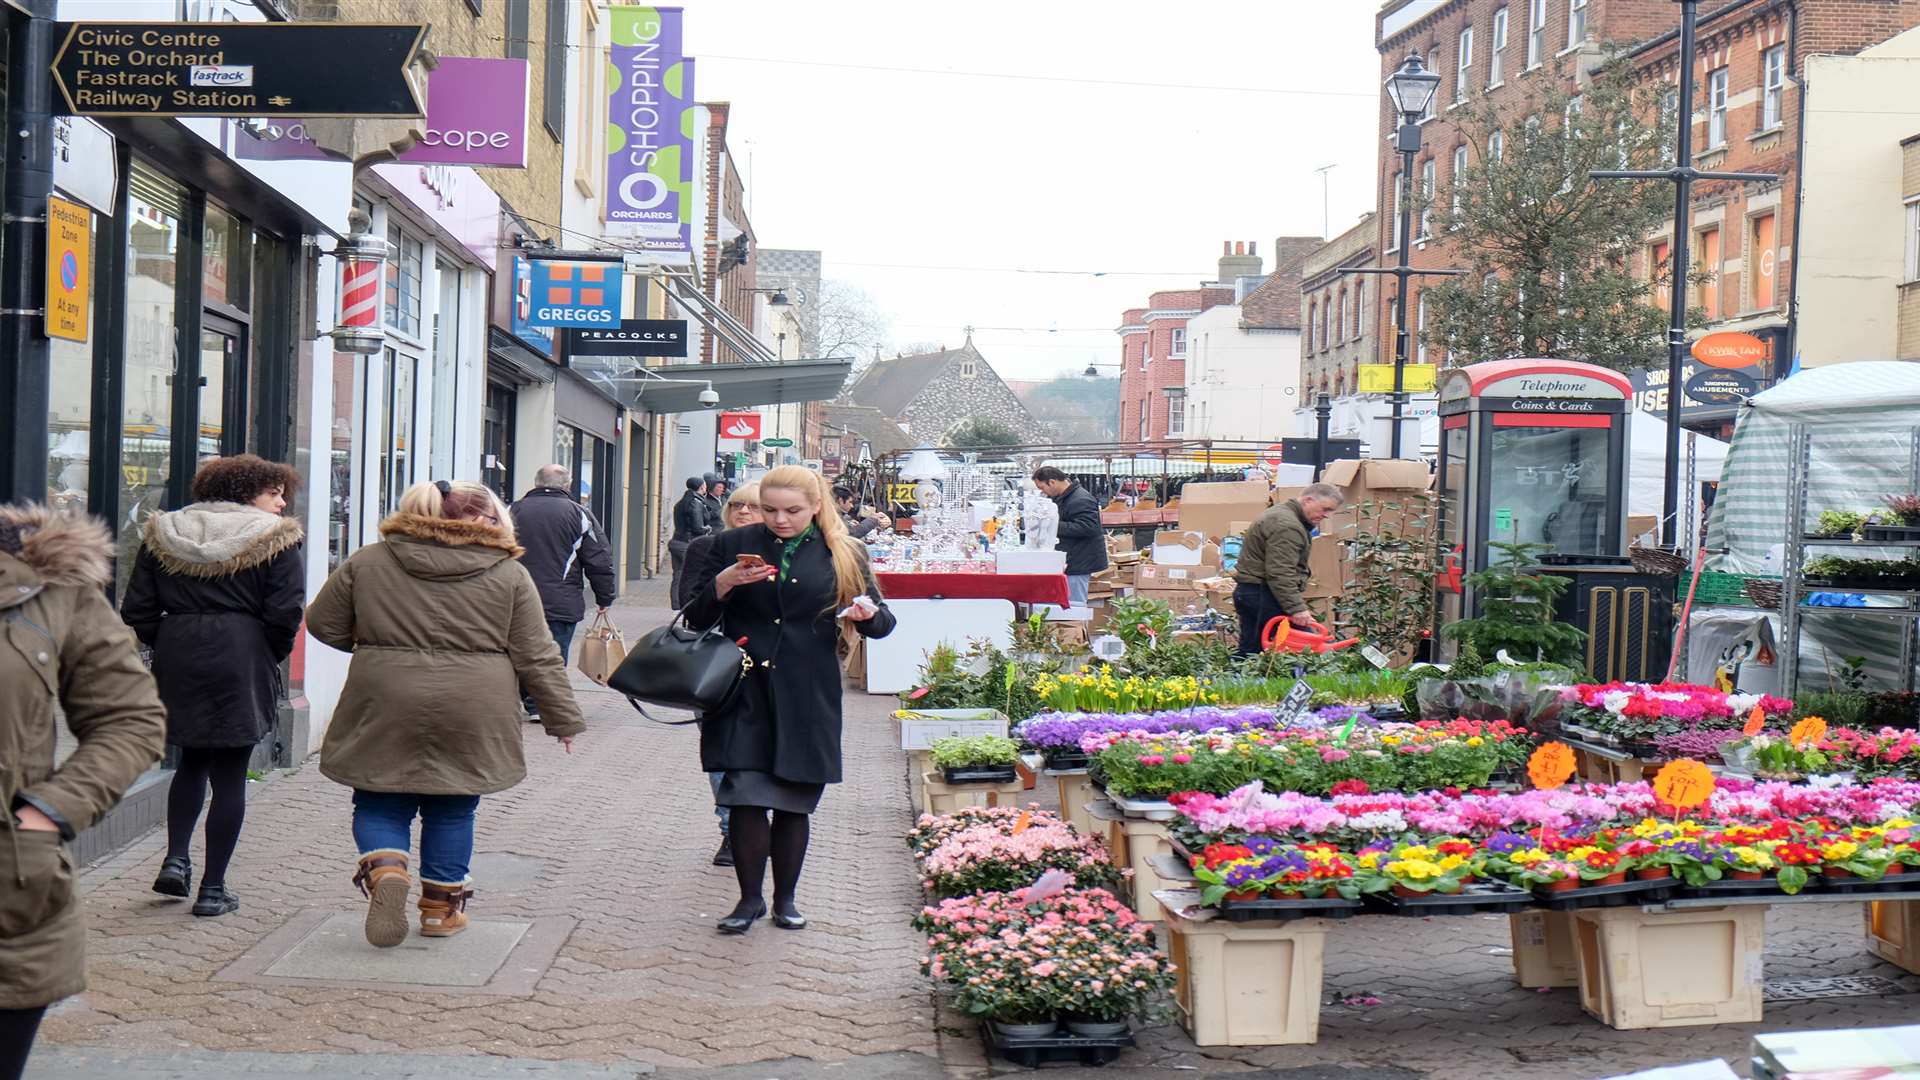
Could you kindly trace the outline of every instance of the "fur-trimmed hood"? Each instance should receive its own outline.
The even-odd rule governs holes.
[[[380,531],[402,566],[411,576],[432,580],[447,580],[468,577],[485,571],[504,560],[518,558],[524,551],[503,528],[480,522],[397,513],[382,521]]]
[[[146,520],[142,541],[164,570],[181,576],[208,578],[228,576],[265,563],[303,541],[303,531],[296,521],[246,504],[230,502],[201,502],[176,511],[155,513]]]
[[[114,546],[109,530],[98,519],[82,515],[57,513],[40,504],[0,505],[0,551],[19,560],[49,586],[69,586],[102,587],[110,581]]]

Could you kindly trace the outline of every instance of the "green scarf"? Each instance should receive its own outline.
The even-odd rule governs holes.
[[[810,523],[804,532],[784,541],[780,557],[778,580],[783,583],[790,580],[790,566],[793,555],[798,548],[815,534],[816,526]]]

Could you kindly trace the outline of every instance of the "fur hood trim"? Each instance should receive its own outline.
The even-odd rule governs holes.
[[[49,586],[104,587],[110,580],[114,545],[108,528],[96,518],[77,514],[58,514],[40,504],[0,505],[0,550],[22,561]]]
[[[297,521],[244,504],[228,502],[203,502],[175,511],[152,514],[146,521],[142,536],[143,544],[165,571],[180,576],[206,579],[227,576],[264,564],[303,541],[304,533]]]
[[[475,546],[498,549],[517,559],[525,552],[501,527],[479,522],[401,513],[394,513],[381,522],[379,529],[383,537],[400,536],[454,547]]]

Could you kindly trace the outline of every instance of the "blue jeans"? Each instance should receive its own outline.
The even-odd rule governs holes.
[[[480,798],[476,795],[424,795],[354,790],[353,836],[361,855],[386,849],[408,854],[412,849],[412,826],[416,815],[421,819],[419,871],[423,881],[452,887],[467,884],[473,851],[475,815]]]
[[[577,622],[547,620],[546,624],[559,650],[562,660],[563,670],[567,665],[571,641],[577,627]],[[520,691],[523,706],[530,715],[537,704],[522,684]]]
[[[715,813],[719,821],[721,831],[724,837],[728,835],[730,824],[730,808],[716,804]],[[720,771],[706,773],[710,782],[710,786],[716,798],[725,774]]]
[[[1068,574],[1066,577],[1071,607],[1082,608],[1087,605],[1091,574]]]

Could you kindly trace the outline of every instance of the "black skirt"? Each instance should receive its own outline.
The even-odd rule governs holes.
[[[717,805],[730,807],[741,806],[765,807],[790,813],[811,814],[817,807],[824,791],[825,784],[785,781],[765,772],[745,770],[725,771],[715,799]]]

